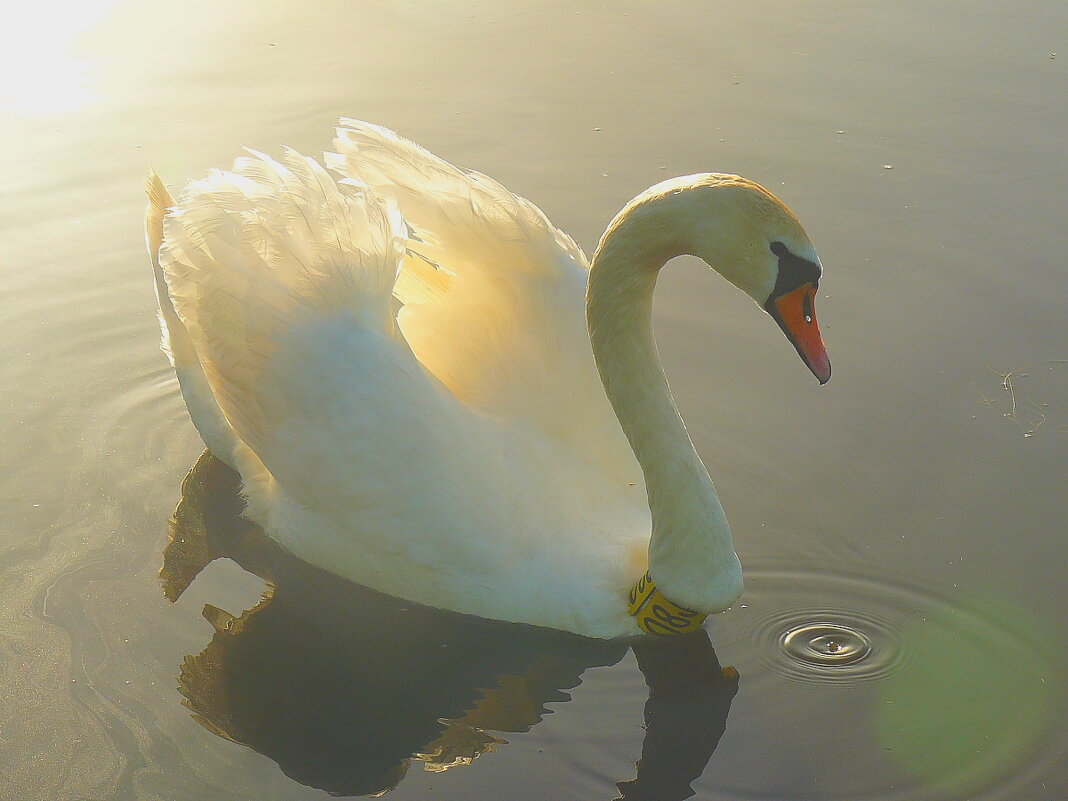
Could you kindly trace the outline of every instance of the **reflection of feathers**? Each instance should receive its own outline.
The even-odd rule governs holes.
[[[246,745],[276,761],[286,774],[305,784],[346,795],[378,793],[399,783],[412,760],[435,772],[468,763],[506,741],[483,730],[522,732],[537,724],[549,711],[547,703],[565,701],[587,667],[617,663],[628,646],[428,609],[362,588],[287,555],[254,525],[240,518],[239,476],[206,452],[183,481],[182,499],[174,515],[161,573],[168,596],[175,601],[210,562],[226,557],[270,583],[258,604],[236,616],[209,604],[202,612],[216,630],[204,651],[183,659],[178,688],[196,719],[216,735]]]
[[[246,745],[273,760],[294,780],[341,795],[376,794],[398,785],[412,761],[434,772],[467,764],[506,743],[491,732],[525,733],[568,700],[588,668],[615,665],[628,652],[628,645],[472,618],[420,607],[366,590],[288,556],[257,527],[240,517],[239,476],[206,452],[182,483],[182,498],[174,515],[161,573],[168,597],[175,601],[212,560],[227,558],[270,583],[267,594],[238,617],[209,604],[203,612],[216,631],[203,651],[183,659],[178,689],[197,720],[216,735]],[[650,690],[644,716],[646,730],[637,779],[619,784],[622,799],[671,801],[691,797],[690,783],[702,773],[722,734],[738,683],[737,670],[721,668],[706,633],[693,636],[633,643],[634,656]]]

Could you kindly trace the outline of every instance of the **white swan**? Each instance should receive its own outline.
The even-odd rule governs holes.
[[[768,190],[735,175],[701,174],[667,180],[638,195],[609,225],[590,266],[579,247],[532,204],[483,175],[458,169],[382,127],[345,119],[326,161],[340,182],[315,161],[288,149],[280,163],[254,152],[186,187],[175,204],[157,177],[150,176],[147,239],[155,270],[164,341],[194,423],[210,449],[242,475],[248,515],[294,555],[366,586],[422,604],[606,638],[692,626],[738,599],[743,577],[720,501],[678,414],[661,368],[651,328],[652,295],[660,266],[677,254],[697,254],[774,316],[822,384],[831,373],[812,307],[822,267],[796,218]]]

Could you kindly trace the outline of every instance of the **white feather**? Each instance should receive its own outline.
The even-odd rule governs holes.
[[[376,153],[375,170],[336,182],[314,161],[289,150],[279,162],[252,151],[229,170],[190,184],[164,219],[159,257],[168,293],[211,393],[192,398],[189,408],[201,430],[231,427],[240,441],[217,454],[241,470],[252,516],[295,555],[381,590],[427,604],[606,636],[636,631],[620,600],[630,576],[640,574],[649,523],[638,469],[600,387],[585,331],[582,298],[587,268],[583,254],[533,207],[487,179],[469,177],[431,156],[403,166],[405,183],[381,184],[403,156],[383,148]],[[412,272],[398,327],[390,294]],[[426,181],[416,211],[407,216],[418,181]],[[594,427],[575,420],[582,415],[599,417]],[[598,426],[608,436],[594,442]]]
[[[638,633],[626,607],[626,592],[648,567],[666,596],[700,611],[724,610],[741,592],[741,573],[719,499],[677,413],[658,361],[651,326],[651,299],[657,269],[676,252],[698,253],[743,288],[772,287],[778,266],[766,243],[779,241],[816,258],[798,223],[769,192],[736,176],[696,175],[660,184],[632,201],[605,233],[592,273],[581,250],[534,206],[486,176],[456,168],[382,127],[344,119],[326,164],[342,177],[337,181],[316,161],[287,149],[279,162],[255,151],[189,185],[175,205],[153,175],[146,233],[156,275],[164,337],[194,422],[211,449],[241,473],[250,517],[298,557],[376,589],[428,605],[603,637]]]

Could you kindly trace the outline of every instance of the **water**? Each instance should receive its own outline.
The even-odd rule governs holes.
[[[0,797],[15,799],[307,799],[386,790],[396,799],[616,798],[784,799],[1060,799],[1065,797],[1065,559],[1068,325],[1061,232],[1068,174],[1062,137],[1068,120],[1068,12],[1061,3],[862,3],[488,4],[437,2],[297,5],[93,2],[63,11],[26,6],[27,24],[8,26],[0,88],[5,192],[0,197],[0,410],[0,504]],[[531,198],[588,249],[625,200],[660,178],[704,170],[736,171],[772,187],[802,218],[827,268],[818,307],[836,377],[819,389],[778,332],[744,299],[686,259],[666,269],[657,294],[657,334],[677,399],[725,503],[748,576],[746,597],[694,639],[665,644],[605,644],[428,612],[347,585],[282,556],[237,517],[232,475],[205,457],[161,353],[140,229],[142,179],[150,164],[174,185],[232,160],[241,144],[276,153],[283,143],[311,153],[328,147],[333,119],[343,114],[381,122]]]

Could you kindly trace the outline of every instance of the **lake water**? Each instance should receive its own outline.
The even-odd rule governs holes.
[[[1,34],[0,359],[0,797],[7,799],[311,799],[391,791],[392,799],[684,799],[871,799],[1006,801],[1068,798],[1066,672],[1068,521],[1068,284],[1062,235],[1068,203],[1068,6],[1060,2],[578,2],[148,3],[94,1],[63,9],[26,5]],[[151,164],[173,187],[233,160],[242,144],[276,154],[283,143],[313,154],[327,148],[340,114],[384,123],[457,164],[482,170],[538,204],[590,252],[609,218],[635,193],[666,176],[709,170],[743,173],[776,191],[802,219],[826,266],[818,307],[836,377],[820,389],[777,330],[737,292],[686,259],[668,266],[657,291],[656,333],[677,400],[723,499],[749,581],[743,601],[682,643],[605,643],[431,613],[349,585],[284,556],[240,517],[233,475],[203,452],[159,345],[151,278],[141,236],[142,180]]]

